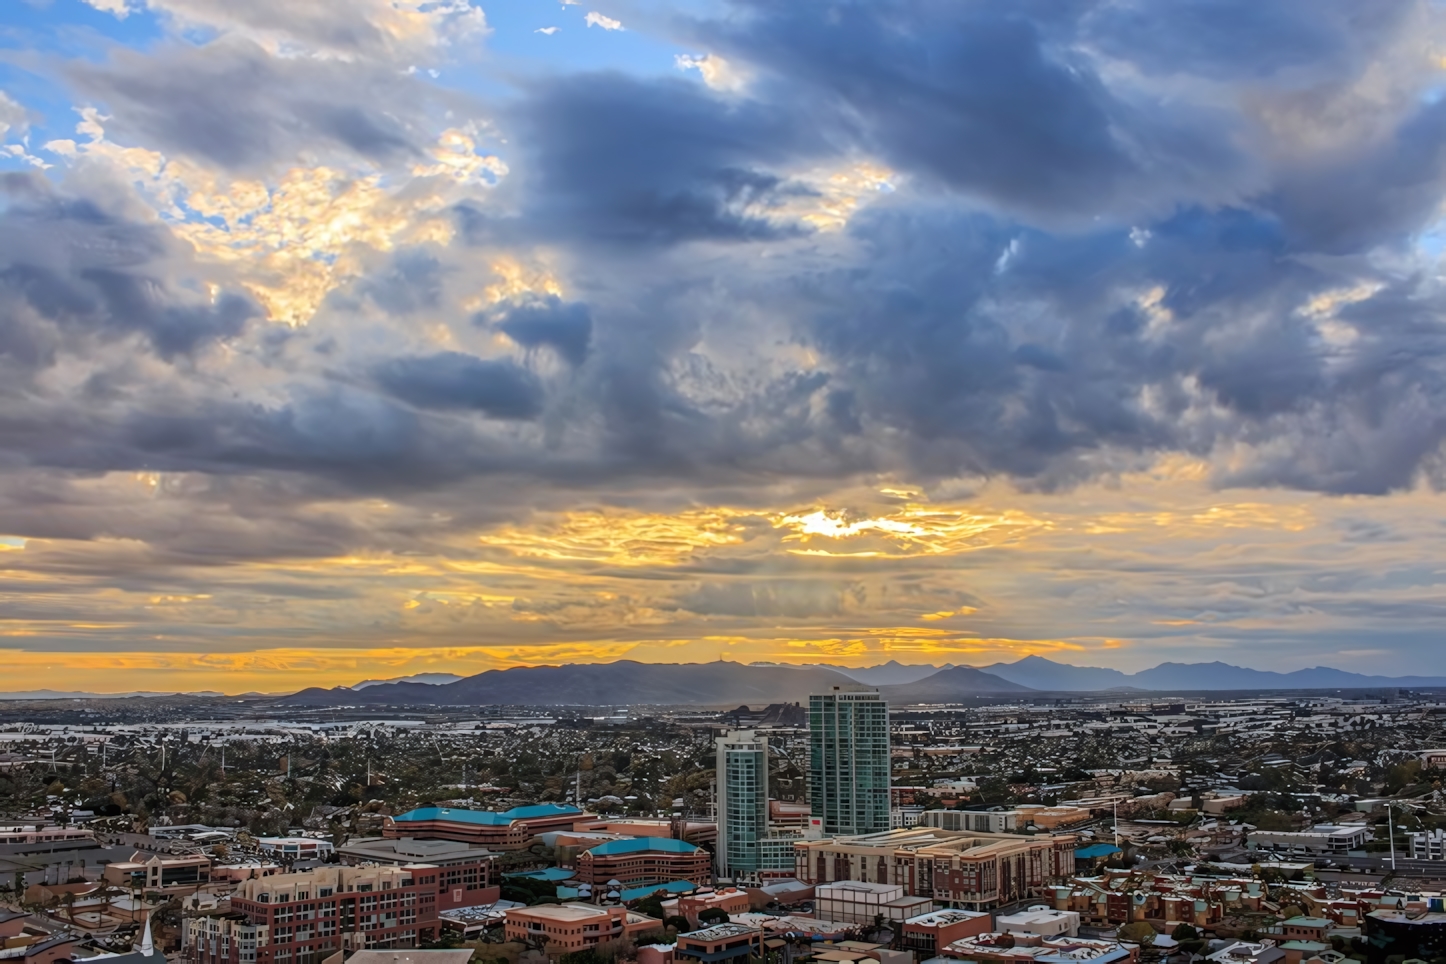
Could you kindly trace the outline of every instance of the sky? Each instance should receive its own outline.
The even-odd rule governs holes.
[[[0,5],[0,639],[8,689],[283,691],[417,673],[601,660],[983,664],[1030,655],[1130,671],[1171,659],[1290,670],[1323,664],[1373,674],[1446,673],[1446,313],[1446,8],[1427,0],[680,0],[4,0]]]

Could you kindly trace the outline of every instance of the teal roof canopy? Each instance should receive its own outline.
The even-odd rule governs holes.
[[[646,837],[607,841],[587,849],[587,852],[600,856],[607,856],[650,851],[648,850],[676,853],[695,853],[699,848],[683,841],[669,838],[652,838]]]
[[[424,807],[393,817],[395,823],[443,821],[485,826],[505,826],[516,820],[560,816],[581,816],[584,812],[575,807],[552,804],[535,805],[515,807],[509,810],[500,812],[469,810],[465,808]]]

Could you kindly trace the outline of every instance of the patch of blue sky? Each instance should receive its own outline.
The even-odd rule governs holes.
[[[1446,219],[1434,223],[1428,227],[1418,236],[1416,244],[1417,250],[1430,258],[1439,259],[1446,253]]]
[[[133,11],[121,18],[77,0],[4,0],[4,16],[0,18],[0,88],[28,111],[30,131],[26,140],[30,154],[53,164],[58,159],[42,149],[48,140],[75,139],[76,100],[55,70],[56,61],[102,61],[118,46],[143,49],[162,39],[164,32],[156,17],[145,11]],[[33,169],[31,162],[7,155],[0,160],[3,169]]]
[[[697,52],[669,37],[672,18],[694,4],[650,5],[617,0],[585,0],[565,5],[553,0],[494,0],[483,5],[491,32],[485,43],[492,60],[501,73],[525,77],[536,74],[616,70],[644,76],[677,73],[676,55]],[[594,13],[623,25],[620,30],[587,23],[588,15]]]

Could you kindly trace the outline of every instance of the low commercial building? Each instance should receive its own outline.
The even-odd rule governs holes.
[[[437,949],[392,951],[370,950],[357,951],[350,957],[346,959],[346,964],[468,964],[473,952],[469,947],[460,949]]]
[[[901,947],[914,952],[918,960],[926,960],[937,955],[940,948],[956,942],[988,933],[992,930],[991,915],[987,912],[959,910],[943,910],[920,915],[906,920],[901,924],[899,942]]]
[[[984,910],[1017,900],[1045,896],[1048,888],[1073,874],[1076,838],[1071,835],[1025,837],[1020,835],[952,832],[935,828],[917,827],[875,834],[800,842],[795,845],[796,877],[803,882],[818,884],[844,880],[898,884],[907,895],[928,897],[937,904],[954,908]]]
[[[8,939],[0,950],[0,960],[16,964],[60,964],[71,960],[78,946],[78,939],[68,932],[43,936],[24,936]],[[163,964],[163,957],[155,955],[156,964]]]
[[[522,942],[539,948],[552,957],[594,947],[605,942],[618,940],[661,927],[661,921],[620,907],[604,907],[580,903],[562,904],[514,908],[506,910],[504,932],[507,940]]]
[[[309,837],[263,837],[256,840],[259,849],[271,856],[278,857],[285,860],[308,859],[324,859],[335,851],[333,844],[325,840]]]
[[[1082,922],[1095,926],[1114,926],[1141,921],[1158,921],[1167,928],[1180,923],[1188,923],[1198,928],[1212,927],[1228,915],[1260,912],[1265,895],[1261,881],[1249,878],[1213,878],[1160,874],[1142,878],[1131,870],[1107,871],[1095,876],[1076,876],[1066,883],[1051,888],[1050,904],[1054,910],[1076,912]]]
[[[737,915],[750,912],[750,899],[747,892],[733,888],[725,888],[714,891],[709,891],[682,896],[661,902],[666,916],[680,916],[685,918],[693,928],[702,926],[701,915],[706,911],[712,909],[722,911],[732,919]]]
[[[1015,831],[1018,827],[1018,812],[1013,810],[980,811],[958,810],[926,810],[919,816],[918,825],[956,832],[975,832],[1001,834]]]
[[[1403,909],[1379,909],[1364,916],[1364,933],[1375,945],[1388,947],[1392,955],[1401,954],[1408,958],[1427,960],[1446,955],[1446,913],[1411,911]]]
[[[1235,941],[1207,956],[1206,960],[1215,964],[1286,964],[1286,953],[1277,945],[1270,941],[1253,942],[1247,941]]]
[[[806,803],[799,803],[769,799],[768,819],[769,825],[776,828],[806,828],[811,812],[811,806]]]
[[[1018,827],[1023,828],[1033,827],[1042,831],[1054,831],[1088,822],[1094,816],[1088,808],[1065,806],[1021,806],[1016,810]]]
[[[1043,906],[1034,906],[1015,914],[997,916],[996,925],[998,931],[1017,934],[1030,934],[1046,937],[1078,937],[1080,921],[1080,915],[1075,911],[1058,910]]]
[[[707,964],[739,958],[746,960],[750,955],[763,956],[764,930],[742,924],[729,922],[679,935],[674,950],[675,958],[689,959]]]
[[[1318,825],[1306,831],[1268,831],[1254,830],[1249,832],[1247,846],[1253,849],[1261,849],[1292,853],[1331,855],[1345,855],[1354,850],[1361,850],[1373,837],[1371,829],[1364,825]]]
[[[1408,834],[1410,858],[1417,860],[1446,860],[1446,831],[1436,829],[1429,831],[1415,832]]]
[[[503,812],[481,811],[459,808],[431,807],[420,808],[394,817],[388,817],[383,827],[383,836],[389,838],[407,837],[452,840],[480,845],[496,851],[512,851],[524,849],[535,836],[552,831],[573,829],[574,825],[589,816],[575,807],[553,804],[540,804],[513,808]]]
[[[166,856],[156,855],[147,857],[137,851],[129,861],[119,861],[108,864],[101,873],[104,881],[112,886],[143,891],[152,891],[176,888],[194,888],[211,882],[212,859],[204,855]]]
[[[7,853],[16,854],[26,853],[32,847],[48,851],[68,849],[82,849],[96,846],[96,837],[93,830],[52,826],[7,826],[0,829],[0,846],[7,847]]]
[[[234,884],[244,880],[275,875],[282,872],[282,868],[279,864],[258,859],[213,865],[211,872],[211,883]]]
[[[370,838],[350,842],[338,850],[341,860],[348,865],[375,864],[393,866],[406,866],[421,863],[438,868],[436,900],[438,914],[454,909],[494,904],[500,897],[500,882],[496,869],[497,855],[482,847],[454,841],[433,840]]]
[[[665,884],[674,881],[689,881],[701,887],[711,881],[711,857],[707,851],[686,842],[669,838],[649,837],[607,841],[579,853],[576,860],[576,875],[579,882],[592,884],[595,889],[616,879],[627,889]]]
[[[1300,941],[1327,942],[1328,933],[1332,926],[1332,921],[1324,918],[1297,916],[1284,921],[1280,924],[1282,936],[1288,941]]]
[[[1060,937],[1054,938],[1025,935],[991,933],[951,943],[941,950],[944,956],[990,964],[1132,964],[1140,959],[1140,946],[1111,940]]]
[[[885,921],[903,921],[934,911],[931,898],[906,894],[902,885],[853,881],[839,881],[816,886],[814,904],[816,914],[822,919],[868,925],[880,917]]]

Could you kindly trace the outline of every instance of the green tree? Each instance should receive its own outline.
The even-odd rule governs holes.
[[[1148,923],[1140,921],[1122,926],[1118,932],[1118,937],[1121,941],[1138,944],[1142,947],[1148,947],[1153,944],[1156,934],[1154,928]]]

